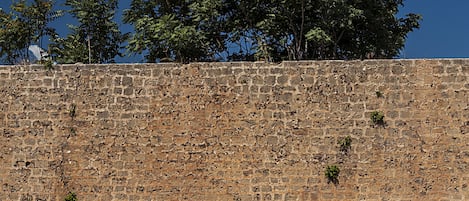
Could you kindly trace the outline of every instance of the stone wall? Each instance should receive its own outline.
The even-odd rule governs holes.
[[[47,71],[41,66],[0,66],[0,200],[63,200],[68,192],[75,192],[80,200],[464,200],[469,198],[469,60],[371,60],[367,61],[313,61],[285,62],[280,64],[252,63],[135,64],[83,65],[61,65]],[[340,169],[338,180],[332,183],[324,176],[328,165],[337,165]],[[372,111],[380,111],[385,115],[384,124],[375,125],[370,119]],[[348,136],[352,139],[350,150],[341,151],[337,142]]]

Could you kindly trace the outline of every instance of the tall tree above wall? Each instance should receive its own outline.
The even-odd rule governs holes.
[[[214,55],[220,54],[227,55],[228,60],[249,60],[253,59],[274,60],[338,59],[391,58],[398,55],[403,46],[408,33],[419,27],[420,15],[410,14],[403,18],[396,17],[399,7],[404,5],[403,0],[385,0],[381,1],[369,0],[257,0],[251,1],[229,0],[197,0],[163,1],[133,0],[131,8],[125,11],[124,21],[133,25],[136,30],[130,42],[129,51],[136,53],[146,52],[148,61],[154,62],[158,59],[167,58],[180,61],[215,60]]]
[[[117,0],[66,0],[64,4],[70,7],[69,13],[78,20],[79,24],[77,26],[69,25],[71,32],[66,38],[54,37],[53,51],[55,59],[61,63],[74,63],[78,62],[89,63],[105,63],[114,62],[115,56],[123,56],[122,49],[122,43],[126,40],[127,34],[122,34],[117,24],[114,20],[115,12],[117,8]]]
[[[226,49],[225,42],[226,34],[223,25],[224,19],[223,14],[224,6],[223,1],[217,0],[185,0],[165,1],[133,0],[131,4],[131,8],[124,11],[124,22],[134,25],[135,32],[130,39],[128,49],[134,53],[141,53],[147,50],[146,59],[150,62],[155,62],[158,60],[175,60],[181,62],[198,61],[217,60],[218,54]]]
[[[402,18],[395,17],[399,8],[405,4],[403,0],[257,0],[250,1],[231,0],[132,0],[130,9],[124,10],[123,22],[133,25],[135,31],[132,33],[127,47],[129,53],[144,54],[148,62],[168,61],[189,62],[197,61],[240,60],[265,60],[270,61],[316,59],[346,59],[391,58],[397,56],[404,45],[407,34],[419,27],[420,16],[412,13]],[[112,63],[117,56],[123,56],[123,44],[131,35],[122,33],[114,19],[117,8],[117,0],[64,0],[70,14],[78,20],[78,25],[70,25],[70,34],[64,37],[59,36],[47,24],[61,15],[61,11],[52,10],[53,0],[18,0],[13,3],[11,12],[0,11],[0,58],[11,64],[28,61],[29,55],[27,47],[33,43],[41,46],[45,36],[50,36],[52,40],[49,50],[55,60],[61,63]]]
[[[380,1],[368,0],[259,0],[255,3],[260,6],[248,5],[253,12],[247,12],[249,16],[240,15],[248,19],[256,19],[257,21],[251,23],[252,27],[266,45],[270,48],[268,54],[278,60],[325,59],[353,59],[374,58],[391,58],[398,55],[404,45],[406,34],[419,27],[420,16],[415,14],[409,14],[404,18],[397,18],[398,8],[403,5],[403,0],[386,0]],[[250,8],[242,8],[244,14]]]
[[[5,63],[10,64],[29,62],[29,58],[28,45],[36,44],[42,47],[44,37],[56,35],[55,29],[50,27],[49,23],[55,20],[64,13],[60,10],[53,10],[54,1],[48,0],[34,0],[29,4],[26,0],[14,1],[11,7],[11,12],[8,13],[0,9],[0,56]]]

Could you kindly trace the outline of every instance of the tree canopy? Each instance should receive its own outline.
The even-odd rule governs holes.
[[[419,27],[420,16],[412,13],[403,18],[396,17],[399,7],[403,5],[403,0],[258,0],[251,1],[231,0],[203,0],[157,1],[133,0],[131,8],[125,11],[125,21],[135,26],[135,32],[130,40],[129,51],[139,53],[146,50],[149,61],[153,61],[157,58],[168,57],[181,61],[190,60],[216,60],[215,55],[227,55],[228,60],[251,60],[256,59],[271,60],[333,59],[393,58],[398,55],[403,46],[408,33]],[[238,48],[230,48],[234,43]]]
[[[53,2],[49,0],[35,0],[29,3],[25,0],[20,0],[15,2],[11,6],[11,12],[8,13],[0,9],[0,58],[6,63],[12,64],[26,62],[29,60],[29,54],[28,49],[29,45],[36,44],[42,45],[43,36],[51,36],[56,34],[55,30],[48,25],[48,24],[62,15],[62,11],[59,10],[53,11]]]
[[[182,62],[212,60],[216,60],[216,54],[221,52],[226,49],[225,43],[226,33],[222,26],[223,16],[220,15],[223,7],[223,1],[217,0],[204,0],[196,1],[180,0],[168,1],[152,0],[148,1],[144,0],[133,0],[130,9],[125,10],[124,15],[124,22],[132,24],[135,28],[135,32],[130,39],[128,48],[131,52],[140,53],[144,51],[148,51],[146,57],[149,62],[154,62],[158,59],[169,60],[176,60]]]
[[[69,25],[71,32],[66,38],[54,37],[53,52],[57,60],[62,63],[73,63],[77,62],[90,63],[104,63],[113,62],[116,56],[122,56],[122,44],[126,39],[126,34],[122,34],[117,24],[113,19],[117,8],[117,0],[66,0],[64,4],[71,8],[68,12],[74,17],[78,19],[79,26]]]
[[[52,9],[53,0],[35,0],[29,5],[26,0],[17,0],[12,6],[12,12],[8,13],[0,10],[0,56],[9,63],[16,63],[28,54],[26,49],[31,44],[40,43],[42,36],[50,36],[52,41],[49,50],[59,63],[102,63],[113,62],[115,57],[123,55],[122,49],[125,42],[128,54],[143,54],[148,62],[170,61],[187,62],[197,61],[242,60],[264,60],[269,61],[319,59],[354,59],[395,58],[403,47],[408,33],[418,28],[422,16],[410,13],[402,17],[397,17],[399,10],[404,4],[403,0],[257,0],[249,1],[229,0],[132,0],[129,8],[124,10],[123,22],[132,25],[134,30],[130,35],[122,33],[114,19],[118,0],[63,0],[70,14],[78,20],[78,25],[69,25],[71,33],[63,38],[57,35],[53,29],[48,26],[49,22],[57,18],[61,13]]]

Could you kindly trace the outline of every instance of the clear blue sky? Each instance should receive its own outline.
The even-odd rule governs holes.
[[[400,58],[469,58],[469,21],[466,19],[469,19],[469,1],[465,0],[407,0],[404,2],[405,6],[400,11],[399,16],[411,12],[423,15],[423,21],[421,21],[421,28],[409,34],[406,45],[401,54]],[[76,22],[69,16],[64,16],[51,25],[56,28],[60,35],[65,36],[68,31],[66,24],[75,24]],[[123,32],[131,32],[133,27],[126,25],[120,22],[121,15],[123,9],[129,8],[131,0],[119,0],[119,11],[117,12],[116,19]],[[117,58],[117,62],[142,62],[144,58],[140,55],[131,57]],[[11,0],[1,0],[0,8],[7,10]],[[59,6],[65,0],[57,0]]]
[[[405,7],[401,9],[401,13],[408,13],[410,12],[422,14],[423,18],[420,29],[409,34],[406,42],[406,46],[401,54],[401,58],[469,58],[469,20],[469,1],[465,0],[405,0]]]

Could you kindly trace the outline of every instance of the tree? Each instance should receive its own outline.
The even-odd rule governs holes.
[[[34,0],[29,6],[26,0],[21,0],[13,3],[11,7],[12,12],[7,13],[0,9],[0,55],[6,63],[13,64],[21,62],[28,62],[29,58],[28,45],[39,43],[37,44],[42,47],[42,41],[45,36],[49,36],[56,35],[55,30],[47,25],[62,15],[62,11],[53,11],[53,1],[47,0]]]
[[[259,59],[271,61],[286,60],[317,59],[353,59],[376,58],[391,58],[398,55],[403,46],[408,33],[419,27],[420,15],[410,14],[403,18],[396,18],[399,6],[403,6],[403,0],[255,0],[251,1],[231,0],[187,0],[167,1],[133,0],[130,9],[125,11],[125,22],[134,25],[135,33],[129,43],[129,51],[136,53],[145,53],[148,60],[154,62],[163,58],[169,58],[181,61],[217,60],[213,56],[223,54],[229,60],[248,60]]]
[[[88,59],[90,59],[89,54],[87,43],[83,39],[83,33],[77,33],[78,29],[72,27],[72,33],[66,36],[66,38],[61,38],[56,35],[53,39],[54,42],[50,45],[50,50],[53,54],[53,58],[59,63],[66,63],[64,64],[81,62],[82,63],[93,63]]]
[[[131,4],[131,8],[124,11],[124,22],[134,25],[135,32],[130,39],[128,49],[134,53],[146,53],[146,59],[150,62],[155,62],[159,59],[164,61],[167,60],[176,60],[181,62],[198,61],[216,60],[216,54],[222,52],[225,48],[225,37],[222,25],[223,18],[218,11],[223,8],[223,2],[219,0],[187,0],[165,1],[158,0],[154,1],[142,0],[133,0]]]
[[[66,0],[64,4],[70,7],[69,13],[74,17],[78,19],[79,26],[68,25],[72,32],[65,38],[54,37],[53,52],[56,60],[61,63],[74,63],[78,62],[89,63],[103,63],[114,62],[115,56],[121,56],[122,43],[126,40],[128,34],[122,34],[117,25],[113,20],[117,6],[117,0]]]
[[[251,9],[246,18],[258,20],[251,23],[249,29],[258,34],[264,44],[270,47],[269,55],[273,55],[276,60],[285,59],[293,60],[310,59],[353,59],[376,58],[391,58],[398,55],[403,46],[407,33],[419,27],[420,15],[410,14],[403,18],[396,18],[399,6],[403,6],[403,0],[384,0],[380,1],[370,0],[257,0],[260,9]],[[239,8],[239,10],[250,10],[247,8]]]
[[[27,23],[19,19],[10,13],[6,13],[2,10],[0,10],[0,55],[4,63],[10,64],[14,64],[26,59],[27,57],[27,49],[29,41],[29,31],[27,27]]]

